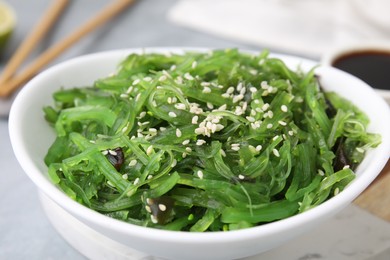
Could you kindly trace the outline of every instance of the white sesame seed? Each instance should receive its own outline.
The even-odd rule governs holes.
[[[155,107],[157,107],[157,104],[155,100],[152,101],[152,106]]]
[[[241,91],[243,87],[243,83],[241,81],[237,86],[237,88],[236,86],[237,91]]]
[[[203,87],[207,87],[211,85],[211,83],[209,82],[201,82],[200,86],[201,85]]]
[[[222,85],[218,85],[217,88],[222,89],[225,87]]]
[[[149,128],[148,130],[150,131],[148,132],[155,133],[157,132],[157,129],[153,128]]]
[[[186,147],[185,149],[187,153],[191,153],[192,151],[193,150],[189,147]]]
[[[153,151],[153,146],[151,145],[147,148],[146,153],[148,155],[150,155]]]
[[[193,118],[192,116],[192,124],[198,124],[198,119],[199,117],[198,116],[194,116]]]
[[[250,89],[250,92],[255,93],[257,92],[257,88],[254,87],[250,87],[249,91]]]
[[[214,105],[212,103],[208,102],[206,103],[208,104],[206,104],[209,109],[213,109],[214,107]]]
[[[126,93],[129,94],[133,91],[133,86],[131,86],[127,89]]]
[[[127,180],[128,178],[128,174],[123,174],[122,177],[123,179]]]
[[[142,125],[146,125],[150,123],[149,121],[145,121],[140,124]]]
[[[192,80],[194,80],[194,77],[187,72],[187,73],[184,74],[184,78],[191,81]]]
[[[179,109],[180,110],[185,110],[186,108],[185,104],[181,103],[177,103],[176,105],[175,103],[175,108]]]
[[[229,98],[230,96],[230,94],[226,93],[224,93],[220,95],[224,98]]]
[[[202,93],[211,93],[211,91],[210,87],[204,87],[202,91]]]
[[[181,143],[184,145],[188,145],[190,142],[190,140],[188,139],[185,140]]]
[[[166,211],[167,207],[163,204],[158,204],[158,207],[160,211]]]
[[[266,103],[262,106],[262,110],[265,111],[271,106],[267,103]]]
[[[232,94],[234,91],[234,87],[229,87],[226,91],[227,94]]]
[[[149,179],[149,180],[153,178],[153,175],[149,175],[148,174],[147,179]]]
[[[140,180],[138,177],[134,180],[133,184],[135,185],[139,184]]]
[[[170,68],[171,71],[174,71],[176,69],[176,65],[172,65]]]
[[[280,157],[279,151],[278,150],[274,148],[272,151],[273,153],[276,157]]]
[[[324,171],[323,171],[320,169],[318,169],[318,175],[323,176],[325,175]]]
[[[151,77],[147,76],[148,77],[144,77],[143,79],[145,82],[149,82],[153,79]]]
[[[108,150],[108,152],[110,155],[117,156],[118,155],[116,151],[112,150]]]
[[[241,145],[238,143],[234,143],[230,145],[233,147],[236,147]]]
[[[137,160],[135,159],[134,159],[130,161],[129,166],[131,167],[136,165],[137,164]]]
[[[124,93],[119,96],[122,98],[128,98],[129,96],[130,95]]]
[[[289,130],[288,133],[290,136],[293,136],[294,133],[293,130]]]
[[[137,79],[133,81],[132,85],[137,85],[140,81],[140,79]]]
[[[94,140],[89,140],[90,143],[95,144],[97,142]]]
[[[196,143],[196,145],[200,146],[206,143],[206,141],[202,139],[198,139]]]
[[[150,206],[146,205],[145,208],[147,212],[152,213]]]
[[[255,118],[250,116],[247,116],[246,119],[250,122],[252,123],[255,122]]]
[[[182,154],[182,158],[186,158],[187,157],[187,153],[183,152]]]
[[[356,150],[360,153],[364,153],[365,150],[363,148],[359,147],[357,147]]]
[[[281,109],[283,112],[287,112],[288,111],[288,107],[286,105],[282,105],[281,108]]]
[[[233,103],[238,103],[236,102],[240,101],[245,97],[241,94],[233,96]]]
[[[226,157],[226,154],[224,150],[222,149],[221,148],[220,152],[223,157]]]
[[[262,89],[268,89],[269,86],[267,82],[266,81],[262,81],[261,84],[260,83]]]
[[[197,61],[193,61],[192,65],[192,69],[195,69],[197,66]]]
[[[107,155],[108,154],[108,150],[105,150],[101,152],[103,155]]]
[[[345,169],[349,169],[350,167],[350,165],[346,165],[342,168]]]
[[[278,121],[279,124],[283,126],[286,126],[288,124],[284,121],[280,121],[282,120]]]
[[[198,175],[199,179],[203,179],[203,172],[200,170],[197,171],[197,177]]]
[[[338,195],[340,191],[339,187],[336,187],[334,191],[334,196]]]
[[[158,222],[157,218],[153,215],[150,215],[151,221],[155,224],[159,223]]]
[[[176,135],[177,137],[181,137],[182,135],[182,133],[180,129],[178,127],[176,130]]]
[[[240,175],[239,173],[238,178],[241,180],[245,179],[245,176],[241,174]]]
[[[274,115],[272,111],[270,109],[268,112],[268,116],[269,118],[273,118],[273,114]]]
[[[260,104],[260,100],[259,99],[255,99],[253,102],[256,104]]]
[[[262,145],[257,145],[255,149],[257,150],[255,151],[260,151],[262,149]]]
[[[161,75],[163,76],[160,76],[158,80],[161,82],[165,81],[166,79],[167,81],[167,76],[165,75]]]
[[[238,147],[231,147],[231,149],[235,151],[239,151],[240,149],[240,147],[236,146]]]
[[[278,139],[280,137],[277,135],[273,137],[272,140],[274,141]]]
[[[176,113],[171,111],[168,113],[169,117],[175,118],[176,117],[177,117]]]
[[[274,126],[272,125],[274,124],[270,123],[268,124],[267,125],[267,129],[270,129]]]

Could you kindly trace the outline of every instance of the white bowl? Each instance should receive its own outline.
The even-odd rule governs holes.
[[[390,57],[390,41],[364,41],[359,43],[347,44],[341,45],[333,48],[327,52],[322,55],[321,60],[321,64],[328,66],[333,66],[333,63],[340,58],[345,56],[368,52],[386,53],[386,56]],[[376,92],[380,95],[390,104],[390,90],[375,88],[375,86],[372,86]],[[368,67],[367,70],[371,70]],[[389,84],[390,86],[390,79]]]
[[[318,225],[344,208],[364,190],[374,179],[379,173],[389,158],[390,150],[390,110],[384,100],[362,81],[343,72],[330,67],[319,67],[317,71],[326,90],[336,91],[356,104],[368,115],[371,120],[368,130],[382,135],[382,143],[376,148],[368,152],[364,160],[356,171],[357,177],[346,189],[333,198],[314,208],[303,213],[286,219],[256,227],[241,230],[225,232],[191,233],[159,230],[129,224],[107,217],[79,204],[68,197],[49,180],[43,158],[55,137],[53,129],[46,123],[43,117],[42,107],[52,104],[52,93],[62,87],[69,87],[90,85],[98,78],[105,77],[116,69],[118,63],[130,53],[144,51],[137,49],[105,52],[79,57],[59,64],[43,72],[30,81],[18,95],[12,107],[9,121],[10,135],[13,148],[19,162],[27,174],[37,186],[40,191],[66,211],[90,228],[107,237],[124,245],[149,254],[166,258],[181,259],[234,259],[257,254],[279,246]],[[316,63],[296,57],[276,55],[284,60],[290,68],[295,68],[299,65],[305,70],[312,68]],[[184,50],[179,48],[165,49],[146,49],[147,52],[165,52],[169,51],[180,52]]]

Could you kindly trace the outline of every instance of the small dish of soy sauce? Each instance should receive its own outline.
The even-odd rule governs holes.
[[[324,55],[322,59],[322,64],[332,66],[355,76],[366,82],[369,86],[373,87],[390,105],[390,42],[383,42],[379,43],[371,43],[347,46],[335,49]]]

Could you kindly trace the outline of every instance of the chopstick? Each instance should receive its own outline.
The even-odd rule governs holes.
[[[0,77],[0,86],[10,79],[16,72],[19,67],[24,61],[28,56],[37,44],[46,34],[48,32],[68,3],[68,0],[55,0],[51,6],[47,10],[42,17],[33,30],[26,38],[18,48],[15,53],[7,64],[2,73]]]
[[[37,73],[41,69],[68,48],[84,36],[99,26],[103,24],[125,9],[127,7],[135,2],[135,0],[117,0],[112,4],[111,4],[105,8],[95,16],[80,27],[72,33],[47,50],[43,53],[30,65],[20,74],[9,80],[0,86],[0,97],[7,97],[21,85],[27,81]]]

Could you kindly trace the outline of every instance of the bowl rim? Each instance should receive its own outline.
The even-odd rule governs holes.
[[[349,192],[341,192],[336,196],[305,212],[280,220],[270,223],[245,229],[228,231],[228,232],[219,231],[215,232],[197,233],[178,231],[170,231],[140,226],[128,223],[108,217],[84,206],[75,201],[70,198],[53,184],[44,175],[35,165],[28,155],[24,145],[19,137],[22,135],[21,123],[18,119],[18,115],[21,111],[24,102],[34,91],[39,82],[49,75],[61,70],[65,66],[71,66],[78,63],[80,60],[101,58],[106,55],[127,55],[132,53],[147,52],[159,52],[208,51],[214,48],[163,47],[152,47],[150,48],[135,48],[115,50],[101,52],[84,55],[62,62],[47,69],[32,79],[18,94],[12,106],[9,118],[9,129],[10,137],[13,149],[18,161],[26,173],[30,178],[38,187],[42,191],[50,198],[74,215],[100,226],[109,226],[109,228],[117,232],[135,235],[139,237],[156,239],[164,237],[164,241],[168,242],[200,244],[209,243],[222,243],[239,239],[250,239],[258,237],[262,237],[287,231],[294,227],[298,227],[305,224],[309,220],[319,219],[324,215],[331,213],[336,214],[343,205],[349,203],[368,186],[384,166],[387,161],[383,158],[390,154],[390,138],[387,137],[385,145],[381,144],[379,148],[384,153],[381,158],[380,162],[366,169],[367,173],[363,176],[354,180],[348,187]],[[300,61],[315,64],[313,61],[303,58],[297,56],[272,53],[270,55],[282,58],[300,59]],[[354,77],[346,73],[331,67],[326,66],[322,69],[337,71],[347,77]],[[387,108],[387,118],[390,119],[390,111],[385,102],[378,97],[378,102],[382,102]],[[358,79],[367,91],[373,90],[367,84]],[[259,53],[238,49],[243,52]]]

